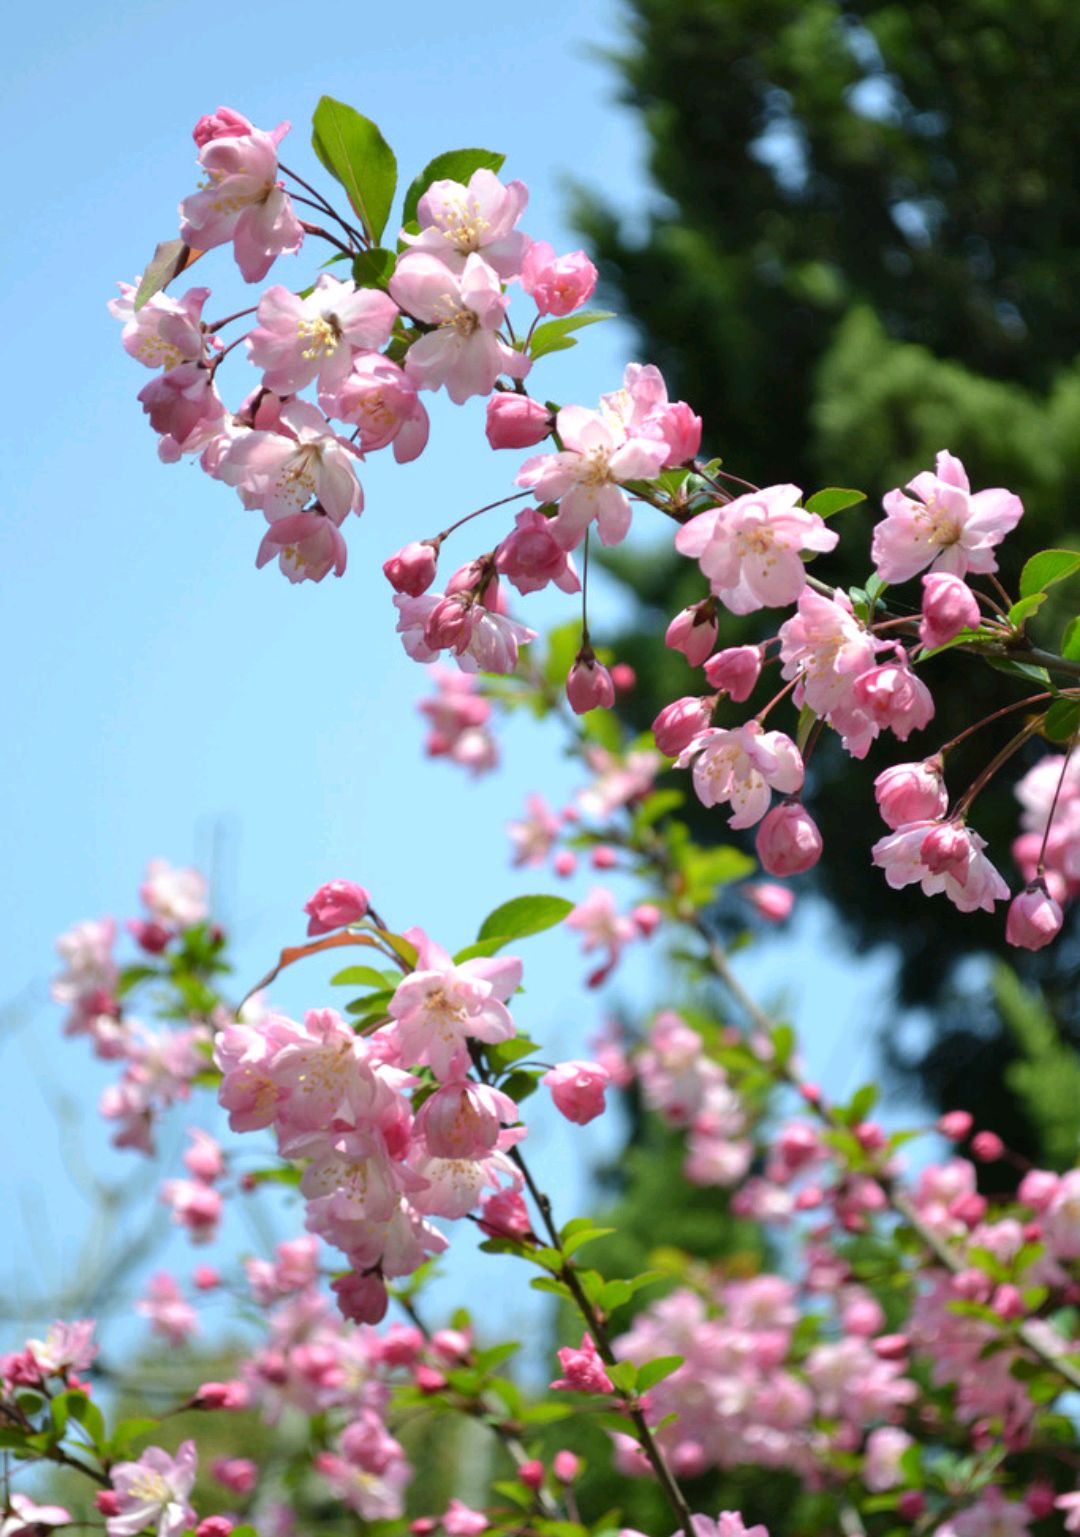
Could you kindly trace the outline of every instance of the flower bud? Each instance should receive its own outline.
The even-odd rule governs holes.
[[[636,905],[630,915],[634,924],[643,938],[650,938],[663,920],[663,914],[658,907],[650,903],[644,903]]]
[[[637,677],[633,667],[626,663],[615,663],[610,670],[613,683],[617,693],[628,693],[636,687]]]
[[[253,125],[246,117],[230,108],[220,106],[214,114],[205,115],[200,118],[193,129],[193,137],[200,150],[212,140],[223,137],[236,137],[250,135],[253,130]]]
[[[749,646],[730,647],[720,651],[706,661],[704,671],[711,686],[727,693],[734,702],[742,702],[749,698],[759,679],[762,665],[762,653],[759,646]]]
[[[714,603],[709,599],[702,603],[687,607],[674,617],[666,631],[665,642],[668,647],[681,652],[692,667],[700,666],[709,655],[715,644],[718,632]]]
[[[340,879],[322,885],[304,906],[304,910],[309,916],[308,935],[319,935],[360,921],[367,913],[369,905],[369,896],[366,889],[351,881]]]
[[[657,746],[661,752],[670,757],[676,757],[703,731],[709,727],[716,696],[685,696],[664,707],[654,720],[652,727]]]
[[[553,862],[553,868],[556,875],[562,878],[567,878],[574,874],[577,867],[577,856],[572,850],[562,850],[557,853]]]
[[[569,672],[566,688],[567,699],[575,713],[581,715],[595,708],[609,708],[614,704],[615,691],[609,671],[591,655],[580,655]]]
[[[965,828],[951,821],[930,830],[920,844],[920,858],[930,872],[936,875],[952,876],[960,885],[966,884],[971,854],[971,844]]]
[[[944,815],[949,802],[943,779],[941,758],[932,758],[921,762],[897,764],[882,771],[874,781],[874,793],[883,820],[894,830],[913,822],[934,820]]]
[[[567,316],[586,302],[595,290],[598,275],[595,267],[582,249],[557,257],[552,247],[545,241],[533,241],[524,259],[521,275],[522,288],[533,298],[541,315]]]
[[[771,882],[758,882],[742,887],[743,894],[761,918],[769,922],[776,923],[782,922],[790,915],[795,901],[794,893],[788,888]]]
[[[585,1125],[605,1110],[604,1092],[610,1081],[608,1072],[597,1063],[588,1061],[572,1061],[559,1064],[544,1075],[542,1081],[551,1091],[556,1108],[569,1120],[576,1124]]]
[[[461,652],[465,650],[472,632],[473,618],[469,605],[455,595],[444,595],[430,612],[424,624],[423,639],[425,646],[431,651],[451,649]]]
[[[127,929],[140,947],[149,954],[157,955],[164,951],[173,937],[173,932],[158,922],[132,919],[127,922]]]
[[[612,869],[618,864],[618,855],[616,850],[606,845],[598,845],[591,852],[591,863],[594,869],[601,870]]]
[[[581,1459],[569,1450],[561,1450],[555,1454],[552,1465],[555,1476],[559,1481],[568,1484],[574,1482],[581,1470]]]
[[[961,1141],[969,1135],[973,1124],[973,1117],[969,1112],[962,1110],[955,1110],[944,1113],[940,1118],[937,1124],[938,1131],[944,1136],[953,1141]]]
[[[984,1130],[975,1134],[971,1141],[971,1153],[974,1158],[983,1163],[996,1162],[1003,1156],[1005,1149],[1002,1139],[995,1132]]]
[[[437,551],[434,544],[428,541],[410,541],[384,563],[383,571],[394,590],[412,597],[419,597],[428,590],[435,578],[437,567]]]
[[[702,436],[702,420],[685,401],[675,401],[661,408],[653,419],[667,445],[669,451],[662,468],[672,468],[689,464],[700,451]]]
[[[529,1489],[537,1491],[542,1487],[544,1479],[544,1464],[538,1459],[533,1459],[521,1464],[517,1470],[518,1479]]]
[[[336,1294],[340,1311],[345,1318],[357,1323],[378,1324],[385,1315],[390,1301],[382,1277],[375,1272],[359,1273],[352,1272],[331,1282],[331,1288]]]
[[[919,634],[922,645],[929,650],[945,644],[965,629],[977,628],[980,620],[979,606],[975,596],[960,577],[944,572],[931,572],[922,577],[923,592],[922,613]]]
[[[507,392],[492,395],[487,404],[486,435],[492,449],[519,449],[533,446],[541,442],[550,432],[553,422],[551,414],[543,404],[529,397]]]
[[[1013,899],[1007,914],[1006,937],[1008,944],[1034,951],[1040,949],[1053,942],[1063,925],[1063,912],[1060,905],[1040,882],[1036,881]]]
[[[821,857],[823,842],[817,825],[800,802],[795,801],[774,807],[761,822],[756,838],[756,848],[760,862],[768,874],[779,877],[785,877],[805,872],[814,866]]]

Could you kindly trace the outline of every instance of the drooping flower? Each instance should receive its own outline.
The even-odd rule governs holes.
[[[229,446],[215,472],[221,480],[236,487],[246,508],[261,508],[270,521],[301,513],[315,500],[334,525],[340,525],[351,511],[361,512],[364,498],[353,469],[357,456],[347,441],[334,434],[322,413],[307,401],[292,400],[280,410],[279,431],[252,430],[239,435]]]
[[[944,892],[960,911],[993,910],[995,902],[1009,898],[1009,888],[984,853],[985,840],[964,824],[921,821],[900,828],[874,845],[872,851],[873,862],[884,870],[888,884],[896,890],[918,882],[927,896]]]
[[[571,314],[590,298],[595,289],[598,275],[595,267],[584,251],[579,250],[557,257],[552,246],[544,241],[533,241],[524,259],[521,272],[522,286],[534,301],[540,314],[562,317]]]
[[[320,393],[320,402],[329,415],[350,423],[358,427],[361,449],[368,454],[392,443],[394,458],[399,464],[414,461],[426,446],[429,434],[428,413],[419,398],[415,384],[397,364],[377,353],[365,353],[355,357],[350,372],[336,391]]]

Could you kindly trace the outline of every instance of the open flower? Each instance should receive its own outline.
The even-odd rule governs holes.
[[[806,585],[806,574],[800,551],[828,552],[835,548],[839,536],[816,514],[797,506],[803,494],[798,486],[783,484],[748,493],[723,506],[697,515],[678,531],[674,543],[681,554],[696,558],[715,595],[734,613],[745,614],[764,607],[785,606],[795,601]]]
[[[873,529],[872,558],[880,578],[889,582],[903,582],[926,568],[960,577],[997,571],[994,549],[1021,519],[1024,509],[1019,497],[1004,488],[994,488],[971,494],[968,476],[961,461],[944,449],[937,455],[935,472],[920,472],[908,485],[909,496],[899,489],[892,490],[882,499],[886,517]]]

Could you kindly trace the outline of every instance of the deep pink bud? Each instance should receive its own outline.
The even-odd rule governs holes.
[[[561,1450],[554,1455],[552,1466],[556,1478],[562,1482],[568,1484],[574,1482],[581,1470],[581,1459],[569,1450]]]
[[[435,1332],[431,1339],[431,1347],[435,1353],[449,1361],[462,1361],[468,1358],[472,1347],[471,1333],[466,1330],[445,1328]]]
[[[437,550],[430,541],[410,541],[383,564],[383,572],[395,591],[414,597],[420,596],[428,590],[435,578],[437,569]]]
[[[221,1273],[215,1267],[208,1265],[198,1265],[193,1272],[192,1279],[195,1288],[202,1291],[214,1290],[220,1285],[222,1280]]]
[[[520,1465],[517,1471],[517,1475],[520,1481],[533,1491],[539,1490],[542,1486],[544,1479],[544,1464],[538,1459],[533,1459]]]
[[[1063,926],[1063,912],[1061,907],[1040,882],[1036,881],[1013,899],[1008,910],[1006,929],[1007,943],[1033,951],[1043,948],[1054,940]]]
[[[926,1508],[925,1496],[918,1490],[905,1490],[900,1495],[897,1505],[897,1510],[901,1518],[909,1522],[914,1522],[922,1516]]]
[[[518,1192],[508,1188],[504,1188],[482,1201],[480,1228],[490,1236],[501,1237],[509,1236],[519,1239],[525,1239],[531,1235],[531,1226],[524,1200]]]
[[[626,693],[636,687],[637,679],[634,669],[627,663],[615,663],[610,670],[613,683],[617,693]]]
[[[210,1470],[212,1477],[231,1492],[243,1495],[248,1493],[254,1488],[258,1478],[258,1466],[249,1459],[240,1457],[218,1457],[211,1463]]]
[[[955,1110],[944,1113],[940,1118],[937,1124],[937,1128],[942,1135],[953,1141],[962,1141],[970,1133],[973,1123],[973,1117],[969,1112],[961,1110]]]
[[[948,1208],[949,1214],[973,1229],[984,1218],[987,1208],[987,1200],[977,1192],[969,1191],[955,1199]]]
[[[660,909],[655,905],[648,902],[636,905],[629,916],[643,937],[648,939],[653,934],[663,920],[663,915]]]
[[[214,114],[205,115],[200,118],[193,129],[193,138],[200,149],[216,138],[244,136],[253,132],[253,125],[246,117],[230,108],[220,106]]]
[[[943,779],[941,758],[932,758],[922,762],[897,764],[882,771],[874,781],[875,797],[883,819],[889,827],[895,830],[908,823],[933,820],[943,816],[948,804],[948,798]]]
[[[204,1518],[196,1528],[195,1537],[228,1537],[234,1528],[233,1523],[227,1516],[215,1515]]]
[[[762,867],[772,876],[785,877],[805,872],[814,866],[821,857],[823,842],[816,824],[800,802],[789,802],[775,807],[765,816],[758,829],[755,844]]]
[[[668,446],[668,453],[663,465],[665,469],[689,464],[700,451],[702,436],[702,420],[685,401],[676,401],[663,407],[654,420]]]
[[[551,1383],[551,1388],[594,1393],[607,1393],[613,1391],[613,1384],[608,1376],[591,1335],[585,1333],[579,1350],[568,1346],[557,1352],[560,1365],[566,1376]]]
[[[173,937],[173,932],[157,922],[132,919],[127,922],[128,931],[143,950],[150,954],[159,954],[163,952]]]
[[[541,1081],[550,1088],[556,1108],[568,1119],[576,1124],[585,1125],[605,1110],[604,1092],[610,1081],[609,1072],[597,1063],[589,1061],[571,1061],[559,1064],[544,1075]]]
[[[320,935],[359,921],[366,915],[369,905],[369,895],[365,888],[349,880],[337,879],[320,887],[303,908],[309,916],[308,935]]]
[[[374,1324],[379,1323],[385,1315],[389,1304],[389,1299],[385,1284],[380,1276],[373,1271],[364,1274],[352,1273],[334,1280],[330,1287],[336,1293],[339,1309],[344,1317],[354,1322]]]
[[[432,1395],[441,1391],[447,1384],[447,1379],[443,1373],[430,1366],[420,1364],[414,1372],[414,1382],[419,1391],[426,1395]]]
[[[703,731],[710,726],[713,708],[716,702],[715,696],[685,696],[664,707],[654,720],[652,727],[657,746],[661,752],[670,757],[676,757]]]
[[[250,1402],[250,1393],[246,1384],[238,1379],[224,1382],[213,1381],[202,1384],[193,1395],[192,1403],[193,1407],[214,1410],[238,1411],[247,1408]]]
[[[572,850],[562,850],[557,853],[553,862],[553,867],[555,874],[563,878],[567,878],[573,874],[577,867],[577,856]]]
[[[1020,1200],[1037,1212],[1043,1212],[1048,1208],[1061,1187],[1061,1181],[1059,1176],[1050,1171],[1038,1169],[1034,1169],[1026,1173],[1018,1188],[1018,1195]]]
[[[1030,1485],[1024,1496],[1024,1503],[1034,1520],[1044,1520],[1052,1514],[1057,1497],[1055,1487],[1047,1481],[1039,1480]]]
[[[899,1333],[891,1334],[878,1336],[873,1342],[873,1349],[876,1356],[880,1359],[893,1361],[905,1359],[909,1346],[909,1341],[906,1335]]]
[[[473,618],[470,608],[460,597],[450,594],[442,597],[431,611],[424,624],[423,638],[428,650],[455,649],[463,651],[467,645],[472,630]]]
[[[582,249],[558,257],[547,242],[533,240],[522,264],[521,281],[524,289],[533,299],[541,315],[548,314],[563,318],[585,303],[594,291],[598,275],[595,267]]]
[[[715,644],[718,632],[714,603],[710,599],[686,608],[674,617],[667,628],[665,640],[668,647],[681,652],[692,667],[702,666]]]
[[[615,692],[611,677],[606,667],[591,656],[579,656],[571,669],[567,680],[566,693],[569,702],[575,713],[581,715],[595,708],[610,708],[614,702]]]
[[[1001,1284],[994,1293],[991,1302],[991,1308],[1003,1318],[1014,1319],[1023,1316],[1025,1310],[1023,1300],[1019,1290],[1015,1285],[1007,1284]]]
[[[95,1506],[99,1513],[107,1517],[114,1517],[120,1515],[119,1497],[115,1490],[109,1489],[98,1490],[95,1496]]]
[[[591,851],[591,865],[598,870],[604,870],[614,868],[618,862],[618,855],[616,850],[606,845],[598,845]]]
[[[706,661],[704,669],[706,677],[711,686],[727,693],[734,702],[743,702],[749,698],[759,679],[762,666],[762,652],[760,647],[750,645],[727,648],[720,651]]]
[[[760,916],[769,922],[778,923],[784,921],[791,913],[795,900],[794,894],[789,888],[770,882],[756,882],[742,887],[742,893]]]
[[[951,875],[962,887],[967,882],[970,857],[970,842],[966,831],[962,826],[950,821],[930,830],[920,844],[920,858],[930,872],[937,875]]]
[[[980,1162],[988,1163],[997,1161],[1003,1156],[1005,1149],[1002,1139],[995,1133],[988,1130],[977,1132],[971,1140],[970,1148],[972,1156]]]
[[[487,404],[486,435],[492,449],[520,449],[536,445],[548,435],[553,425],[552,415],[543,404],[526,396],[507,392],[492,395]]]
[[[922,617],[919,633],[923,647],[932,649],[945,644],[965,629],[977,628],[980,621],[979,605],[974,595],[960,577],[943,572],[931,572],[922,577],[923,590]]]

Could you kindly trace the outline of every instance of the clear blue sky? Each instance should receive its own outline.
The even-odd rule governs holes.
[[[508,871],[504,826],[531,787],[558,801],[573,784],[556,742],[522,721],[504,735],[506,772],[477,786],[447,767],[423,762],[414,703],[426,680],[400,650],[380,562],[397,546],[510,489],[515,459],[487,452],[478,407],[435,409],[430,450],[411,467],[373,458],[364,475],[368,512],[350,531],[350,569],[343,580],[292,588],[274,569],[253,569],[261,519],[190,464],[162,467],[134,396],[149,376],[123,353],[105,302],[175,230],[175,202],[196,185],[191,124],[222,102],[266,126],[292,118],[287,160],[307,171],[309,113],[323,91],[349,101],[378,121],[397,152],[404,184],[435,152],[464,143],[498,148],[533,191],[525,227],[564,249],[577,243],[566,221],[565,179],[571,174],[627,208],[643,204],[643,146],[636,118],[614,103],[615,75],[594,53],[619,42],[619,8],[609,0],[555,0],[536,6],[324,3],[314,10],[275,0],[210,9],[164,0],[120,7],[62,3],[18,9],[6,27],[7,85],[0,109],[9,155],[5,184],[11,211],[5,325],[7,557],[0,569],[9,731],[0,771],[9,902],[0,938],[0,978],[11,1007],[0,1020],[0,1209],[10,1212],[0,1286],[29,1308],[80,1261],[89,1211],[71,1176],[94,1170],[109,1183],[131,1175],[135,1156],[110,1153],[92,1105],[110,1072],[90,1062],[83,1042],[60,1043],[58,1012],[44,1002],[53,935],[81,916],[131,913],[146,858],[205,863],[215,847],[217,911],[235,932],[241,977],[253,978],[301,931],[300,904],[322,880],[342,874],[365,882],[395,924],[421,923],[452,948],[467,941],[490,906],[538,883]],[[866,1076],[868,1061],[836,1039],[859,1022],[881,985],[881,966],[852,968],[811,911],[796,961],[770,946],[748,958],[748,975],[765,986],[805,966],[801,1019],[811,1021],[810,1060],[841,1089]],[[579,1055],[594,1020],[575,985],[582,969],[570,937],[550,936],[528,950],[523,1024],[557,1055]],[[628,329],[611,323],[547,366],[553,394],[586,402],[618,384],[631,343]],[[536,1138],[561,1163],[559,1185],[580,1190],[592,1135],[545,1123]],[[293,1010],[327,1001],[316,967],[276,995]],[[195,277],[224,295],[237,291],[227,256],[210,255]],[[310,261],[275,268],[275,281],[309,282]],[[68,1158],[61,1156],[53,1111],[63,1098]],[[191,1256],[173,1245],[169,1255],[186,1275]],[[656,983],[644,963],[633,985]]]

